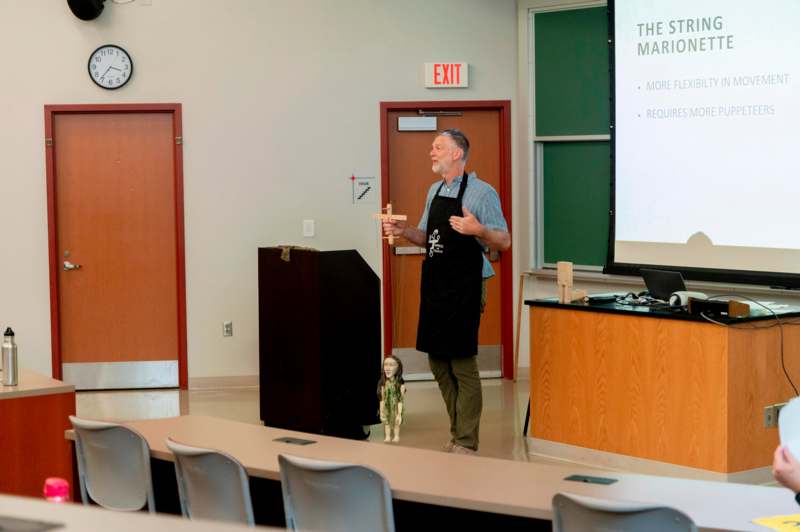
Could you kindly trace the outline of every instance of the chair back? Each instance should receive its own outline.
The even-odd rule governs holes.
[[[184,516],[193,519],[197,518],[242,523],[254,526],[254,518],[249,486],[249,479],[245,468],[234,457],[216,450],[190,446],[175,441],[168,438],[165,443],[175,456],[175,469],[182,512]]]
[[[138,511],[146,505],[152,514],[155,510],[150,465],[150,453],[148,443],[138,432],[115,423],[87,420],[71,416],[70,420],[75,431],[75,445],[81,494],[84,504],[89,504],[89,498],[104,508],[120,511]]]
[[[575,532],[608,531],[631,532],[637,531],[648,532],[696,532],[697,528],[691,518],[678,510],[660,505],[626,501],[597,498],[572,494],[558,493],[552,499],[553,517],[553,532]]]
[[[388,483],[380,473],[365,466],[316,460],[286,455],[278,455],[287,528],[291,530],[315,530],[359,532],[394,532],[394,522],[391,492]]]

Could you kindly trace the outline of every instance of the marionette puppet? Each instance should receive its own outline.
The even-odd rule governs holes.
[[[394,214],[392,210],[392,204],[388,202],[386,208],[382,209],[383,213],[373,214],[373,218],[381,221],[382,222],[403,221],[407,221],[407,215],[402,215]],[[390,234],[387,236],[383,236],[383,239],[388,240],[389,245],[394,245],[394,241],[399,237]]]
[[[384,359],[382,375],[378,384],[379,412],[380,419],[384,426],[385,437],[384,442],[398,442],[403,415],[403,406],[406,389],[404,384],[402,363],[397,357],[389,355]]]

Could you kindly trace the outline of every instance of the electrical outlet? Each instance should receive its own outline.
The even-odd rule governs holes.
[[[777,426],[779,422],[780,415],[780,411],[788,404],[784,402],[785,403],[779,403],[772,405],[775,413],[775,426]]]
[[[312,219],[303,220],[303,237],[314,237],[315,233],[315,221]]]
[[[764,407],[764,427],[768,428],[777,427],[777,416],[774,405],[769,405]]]
[[[233,326],[232,321],[227,321],[223,322],[223,336],[225,337],[229,337],[233,336]]]
[[[770,405],[764,407],[764,424],[765,428],[777,427],[779,423],[779,415],[782,408],[786,406],[787,403],[778,403]]]

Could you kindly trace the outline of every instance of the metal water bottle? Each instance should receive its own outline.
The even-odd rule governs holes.
[[[18,385],[18,371],[17,348],[14,338],[14,331],[9,327],[5,330],[2,346],[2,358],[3,364],[2,381],[2,385],[7,386],[14,386]]]

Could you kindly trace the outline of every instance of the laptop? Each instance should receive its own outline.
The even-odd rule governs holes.
[[[640,272],[644,280],[647,289],[651,296],[655,299],[668,302],[671,294],[678,291],[686,291],[685,283],[680,272],[663,270],[649,269],[641,268]]]

